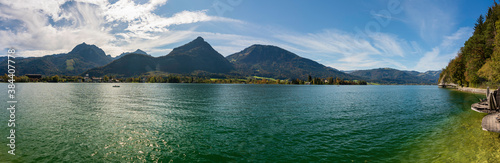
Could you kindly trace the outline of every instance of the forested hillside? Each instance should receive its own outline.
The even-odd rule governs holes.
[[[462,86],[475,87],[497,85],[500,81],[500,8],[495,1],[493,6],[489,8],[486,16],[480,15],[474,27],[474,33],[465,43],[458,53],[456,57],[450,61],[449,65],[444,69],[440,75],[440,83],[455,83]]]
[[[377,68],[379,69],[363,70],[357,70],[348,74],[352,75],[362,77],[366,79],[371,82],[379,83],[384,84],[437,84],[437,82],[440,71],[428,71],[423,73],[415,71],[405,71],[389,68]]]
[[[276,46],[266,45],[253,45],[239,52],[226,57],[230,62],[234,64],[237,72],[243,76],[259,76],[280,79],[295,79],[306,80],[310,76],[322,78],[335,77],[346,79],[360,79],[347,74],[332,68],[327,67],[315,61],[301,57],[291,52]]]

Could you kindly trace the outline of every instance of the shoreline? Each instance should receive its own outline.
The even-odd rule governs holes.
[[[191,83],[187,82],[179,82],[177,83],[170,83],[173,84],[245,84],[266,85],[340,85],[364,85],[366,84],[293,84],[287,83],[289,84],[283,83],[241,83],[237,82],[229,83],[216,83],[218,82],[213,83],[195,82]],[[61,83],[68,83],[95,84],[100,84],[98,83],[107,84],[111,84],[134,83],[138,84],[159,83],[169,83],[167,82],[18,82],[15,84],[28,83],[56,83],[54,84]],[[396,86],[436,86],[438,85],[432,84],[378,84],[368,83],[368,84],[365,85],[377,85]],[[0,82],[1,83],[8,83],[6,82]]]
[[[481,94],[485,95],[487,91],[487,89],[478,88],[462,87],[458,87],[457,90],[459,91],[471,93],[477,94]]]

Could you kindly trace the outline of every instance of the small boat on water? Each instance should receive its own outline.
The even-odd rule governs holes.
[[[112,87],[121,87],[119,85],[115,85]]]

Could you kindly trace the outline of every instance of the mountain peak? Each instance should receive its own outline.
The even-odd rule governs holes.
[[[135,51],[131,53],[140,54],[148,55],[146,52],[141,50],[142,49],[138,49]]]
[[[113,59],[117,59],[121,58],[126,55],[131,54],[137,54],[150,55],[145,52],[139,49],[135,50],[137,51],[131,52],[124,52],[118,56],[117,56]]]
[[[232,65],[218,52],[207,42],[201,37],[197,37],[196,39],[186,44],[179,47],[173,49],[167,56],[163,56],[162,58],[167,58],[177,60],[176,64],[182,64],[184,66],[175,71],[180,73],[185,72],[191,72],[195,70],[203,70],[209,72],[228,72],[232,69]],[[189,67],[186,65],[194,65]]]
[[[271,45],[269,45],[255,44],[251,46],[246,49],[263,49],[277,51],[285,52],[290,53],[289,51],[277,46]]]
[[[204,39],[200,36],[199,36],[193,41],[200,41],[204,42]]]
[[[276,47],[278,46],[270,45],[266,45],[258,44],[254,44],[251,46],[249,47]]]
[[[197,37],[197,38],[190,42],[184,45],[184,46],[188,45],[197,46],[204,46],[209,45],[210,47],[210,44],[204,40],[205,39],[200,36]]]
[[[295,58],[300,58],[300,57],[293,53],[277,46],[269,45],[265,45],[255,44],[251,46],[238,53],[235,54],[240,57],[236,57],[236,55],[233,55],[232,59],[240,60],[244,60],[254,62],[268,61],[281,60],[286,60],[288,61]]]
[[[82,50],[90,48],[91,49],[97,50],[100,51],[98,50],[102,51],[101,49],[94,45],[90,45],[85,43],[84,41],[83,43],[79,44],[72,49],[73,50],[68,53],[76,53]]]
[[[185,46],[204,46],[209,45],[208,42],[207,42],[200,36],[197,37],[197,38],[190,42],[184,45]]]
[[[74,47],[68,54],[78,56],[85,60],[92,62],[98,63],[98,64],[102,65],[110,62],[112,59],[107,56],[103,50],[95,45],[91,45],[87,44],[84,42]]]
[[[169,55],[176,55],[183,54],[189,51],[196,50],[194,49],[205,51],[213,51],[218,54],[219,53],[215,51],[208,42],[207,42],[201,37],[197,37],[196,39],[186,44],[179,47],[173,49]]]
[[[281,48],[277,46],[271,45],[253,44],[254,45],[250,45],[252,46],[246,48],[245,50],[263,49],[269,49],[267,50],[271,49],[275,50],[286,51],[286,50]]]

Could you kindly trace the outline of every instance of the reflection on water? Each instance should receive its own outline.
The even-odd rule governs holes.
[[[18,85],[18,126],[17,152],[15,157],[8,155],[6,146],[0,146],[0,160],[18,162],[71,162],[76,160],[84,162],[135,161],[183,162],[210,161],[224,162],[235,161],[268,161],[273,162],[320,161],[331,162],[346,161],[405,162],[458,161],[473,162],[498,160],[498,134],[481,131],[480,122],[483,115],[470,111],[470,104],[477,100],[478,95],[457,92],[430,86],[314,86],[260,85],[155,84],[120,84],[121,88],[113,88],[111,84],[63,84],[32,83]],[[6,125],[0,127],[0,135],[7,135],[8,131]],[[4,121],[8,117],[7,112],[0,112],[0,120]],[[0,84],[0,92],[5,91],[6,86]],[[0,139],[0,143],[6,144],[7,139]]]

